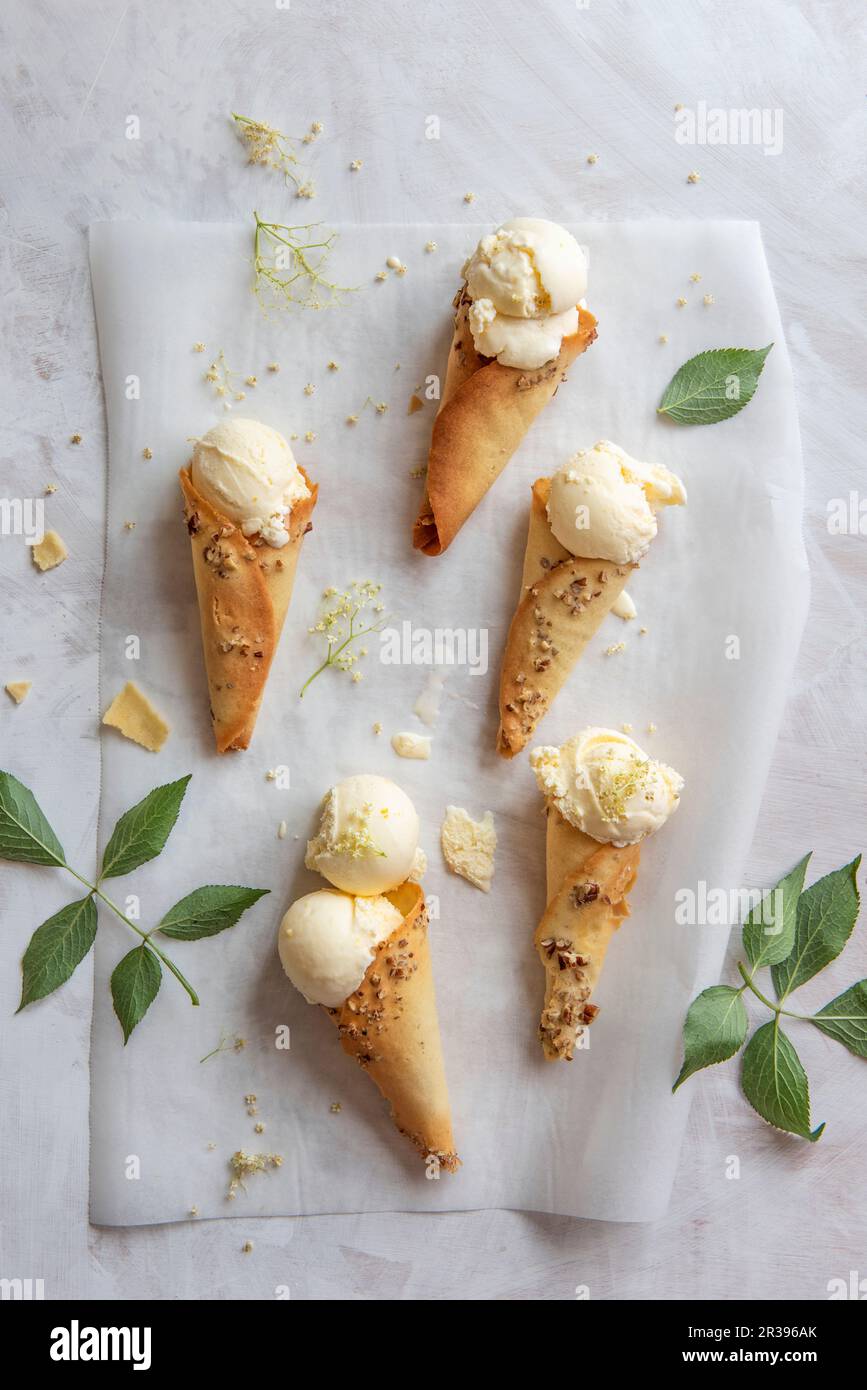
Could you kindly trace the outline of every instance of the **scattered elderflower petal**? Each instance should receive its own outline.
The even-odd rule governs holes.
[[[595,165],[598,161],[598,156],[595,152],[587,155],[587,160],[586,162],[590,165]]]
[[[653,734],[657,732],[657,725],[653,722],[649,722],[645,731],[649,734]]]
[[[70,444],[77,445],[81,444],[83,436],[79,433],[75,433],[70,436]]]
[[[199,1207],[195,1204],[189,1208],[189,1217],[197,1217],[199,1214]]]
[[[358,420],[358,415],[350,415],[346,417],[346,424],[351,425],[357,424]]]
[[[253,1127],[255,1133],[260,1134],[265,1131],[265,1126],[263,1122],[259,1121]]]
[[[232,116],[239,135],[246,147],[248,154],[248,163],[262,165],[282,175],[285,182],[294,186],[296,195],[304,197],[313,196],[312,186],[305,172],[301,168],[293,148],[300,143],[309,143],[315,137],[309,133],[300,140],[266,124],[233,112]]]
[[[256,375],[251,375],[245,378],[245,384],[251,388],[255,388],[258,383]]]
[[[714,295],[710,293],[703,296],[703,304],[706,306],[712,306],[715,302]]]
[[[288,830],[287,822],[285,820],[281,820],[278,826],[277,833],[277,837],[281,840],[285,838]]]
[[[471,192],[466,192],[463,197],[463,201],[467,204],[471,204],[475,199],[475,193]]]
[[[375,735],[380,735],[382,732],[383,726],[381,722],[377,721],[373,724],[372,728]]]
[[[696,184],[701,180],[701,175],[698,171],[695,170],[688,172],[687,179],[688,184]]]
[[[331,360],[327,363],[327,367],[329,371],[335,372],[339,371],[339,365],[335,360]]]
[[[276,362],[272,362],[267,365],[267,370],[272,373],[276,373],[280,371],[280,364]]]
[[[336,1114],[341,1113],[342,1107],[340,1102],[335,1101],[331,1103],[330,1107],[330,1111],[332,1114]]]
[[[197,353],[203,353],[206,348],[206,344],[200,341],[193,344],[193,351]]]
[[[605,656],[611,656],[625,650],[626,645],[624,641],[620,641],[609,646],[605,651]]]
[[[304,438],[307,443],[311,443],[315,441],[316,437],[317,437],[315,431],[309,430],[305,432]]]
[[[57,485],[53,483],[47,483],[44,488],[45,495],[50,495],[54,494],[57,490]]]
[[[251,1240],[247,1240],[242,1247],[242,1253],[248,1254],[252,1252],[254,1248],[253,1242]]]
[[[658,342],[663,345],[668,343],[669,337],[667,333],[663,333],[659,335]]]
[[[351,171],[357,172],[361,169],[363,165],[363,161],[360,159],[355,159],[350,162],[349,167]]]
[[[123,524],[126,530],[131,531],[135,529],[136,523],[134,520],[125,520]]]
[[[676,306],[680,308],[686,306],[687,302],[686,297],[681,296],[676,299]]]
[[[310,396],[314,395],[315,389],[315,385],[309,382],[305,384],[303,390],[305,395]]]
[[[436,241],[431,240],[426,243],[424,248],[427,253],[433,253],[438,249],[438,245]]]
[[[702,277],[701,273],[697,272],[692,272],[689,278],[692,283],[698,283],[701,281]]]
[[[639,629],[639,635],[645,635],[648,630],[646,626],[641,626]]]
[[[384,282],[388,277],[388,272],[385,270],[380,270],[375,277],[376,282]]]
[[[142,455],[145,460],[151,460],[153,457],[153,450],[149,447],[145,447],[142,452]]]
[[[327,650],[324,660],[308,679],[300,691],[302,697],[313,680],[329,666],[352,673],[352,679],[357,683],[362,673],[352,670],[362,654],[353,649],[357,642],[370,633],[381,631],[385,620],[378,617],[376,621],[363,625],[362,613],[371,607],[378,615],[384,606],[376,603],[382,586],[369,580],[354,580],[346,591],[339,591],[332,586],[323,593],[323,608],[317,622],[308,629],[311,635],[324,637]]]

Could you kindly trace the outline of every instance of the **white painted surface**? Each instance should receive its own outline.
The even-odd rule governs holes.
[[[83,226],[99,217],[245,218],[265,176],[244,168],[224,118],[233,107],[297,131],[318,118],[327,130],[313,157],[320,197],[299,210],[338,221],[498,220],[519,206],[554,217],[733,216],[760,219],[799,387],[807,482],[805,531],[813,579],[812,611],[749,865],[748,882],[769,882],[812,844],[816,873],[840,864],[865,842],[865,539],[827,533],[827,502],[863,485],[863,314],[855,279],[864,216],[861,6],[855,1],[633,5],[544,3],[509,25],[480,4],[373,5],[236,3],[51,5],[19,1],[3,14],[2,318],[2,489],[25,496],[52,479],[59,484],[50,515],[75,557],[54,575],[36,578],[19,544],[0,546],[4,599],[1,679],[30,676],[41,712],[38,738],[16,739],[12,705],[0,711],[0,746],[24,781],[41,786],[58,769],[50,803],[71,857],[92,855],[97,801],[96,602],[101,566],[103,420]],[[19,866],[0,875],[3,964],[0,998],[4,1276],[44,1277],[47,1296],[271,1298],[276,1284],[289,1284],[295,1298],[569,1298],[585,1283],[595,1298],[826,1296],[827,1280],[865,1267],[863,1065],[804,1027],[796,1040],[813,1079],[814,1115],[830,1124],[814,1149],[768,1131],[744,1105],[731,1067],[700,1077],[671,1213],[653,1226],[615,1226],[512,1213],[317,1218],[106,1232],[89,1229],[86,1215],[89,977],[85,970],[48,1004],[10,1020],[17,998],[17,960],[32,926],[63,900],[64,886]],[[786,143],[776,159],[753,147],[682,148],[673,138],[673,104],[783,108]],[[867,970],[864,926],[844,957],[804,997],[817,1003]],[[141,116],[141,140],[124,139],[127,114]],[[441,140],[424,140],[424,118],[440,116]],[[740,1157],[741,1180],[726,1181],[725,1159]]]

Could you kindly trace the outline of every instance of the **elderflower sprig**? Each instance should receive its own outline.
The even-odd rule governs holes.
[[[291,136],[267,124],[233,112],[232,118],[236,124],[237,131],[248,152],[248,163],[263,165],[283,175],[285,181],[294,187],[296,196],[309,199],[315,197],[315,188],[309,174],[302,168],[292,146],[312,143],[323,130],[321,122],[313,122],[305,135],[299,138]]]
[[[335,306],[341,302],[344,295],[355,291],[357,287],[342,286],[326,278],[324,271],[337,237],[335,231],[316,232],[324,224],[288,225],[264,221],[254,209],[254,276],[253,291],[265,312],[275,308],[286,308],[293,304],[304,308],[321,309]]]
[[[354,683],[359,683],[363,677],[357,666],[359,659],[367,655],[367,647],[354,649],[356,643],[369,633],[381,631],[387,620],[384,615],[384,606],[379,598],[381,585],[366,580],[353,582],[343,593],[332,586],[323,592],[323,610],[318,622],[307,630],[312,634],[324,636],[327,649],[325,658],[304,684],[299,693],[302,698],[309,685],[329,666],[349,673]],[[375,619],[366,625],[361,615],[368,609]]]

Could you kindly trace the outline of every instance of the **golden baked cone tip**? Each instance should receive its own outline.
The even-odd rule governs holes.
[[[559,356],[539,369],[524,371],[477,354],[468,322],[469,297],[465,289],[456,296],[455,328],[439,409],[433,427],[424,497],[414,526],[413,546],[429,556],[439,555],[445,551],[520,444],[535,418],[554,396],[569,366],[597,337],[595,317],[580,306],[578,332],[562,341]]]
[[[573,556],[553,537],[546,511],[551,479],[541,477],[533,485],[520,600],[510,625],[501,665],[497,751],[510,759],[526,746],[563,684],[626,585],[635,565]]]
[[[411,1141],[426,1162],[452,1173],[460,1166],[454,1141],[436,1005],[428,936],[428,914],[421,887],[409,882],[385,895],[403,915],[403,924],[379,946],[359,988],[341,1006],[325,1009],[336,1025],[344,1052],[354,1057],[390,1104],[392,1117],[399,1131]]]
[[[312,528],[311,518],[319,490],[300,468],[311,494],[294,505],[288,518],[289,542],[280,549],[252,543],[231,520],[217,511],[195,488],[188,468],[181,468],[179,476],[185,503],[185,517],[190,539],[215,742],[218,753],[246,749],[252,736],[267,680],[291,598],[298,559],[304,535]]]
[[[601,843],[572,826],[554,806],[547,807],[546,849],[547,907],[534,935],[534,944],[546,974],[545,997],[538,1032],[546,1060],[572,1060],[578,1040],[600,1010],[593,1000],[610,940],[629,911],[627,897],[637,878],[640,856],[639,844],[622,847]]]

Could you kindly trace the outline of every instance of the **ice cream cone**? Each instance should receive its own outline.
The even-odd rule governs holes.
[[[526,371],[477,354],[468,320],[471,300],[465,287],[455,298],[455,331],[448,361],[444,389],[434,425],[427,472],[426,490],[413,531],[413,546],[431,556],[444,552],[518,447],[535,418],[553,397],[569,366],[597,337],[595,317],[580,307],[578,332],[564,339],[558,356],[540,368]]]
[[[252,737],[263,693],[290,601],[303,537],[312,528],[311,515],[317,499],[317,487],[304,475],[311,494],[294,505],[287,520],[290,539],[282,548],[253,544],[232,521],[218,511],[194,487],[188,467],[179,472],[185,503],[185,515],[190,536],[215,742],[219,753],[247,748]]]
[[[423,892],[417,884],[407,882],[385,896],[404,916],[403,924],[376,948],[376,953],[358,989],[339,1007],[325,1009],[337,1027],[344,1051],[355,1058],[391,1105],[392,1117],[397,1128],[410,1139],[426,1161],[434,1160],[447,1171],[454,1171],[461,1164],[455,1151],[427,935],[428,917]]]
[[[621,593],[636,565],[573,556],[554,538],[545,512],[551,480],[542,477],[533,485],[529,527],[522,580],[522,596],[511,623],[502,660],[499,701],[500,719],[497,747],[503,757],[512,757],[525,746],[587,645]]]
[[[592,998],[598,984],[608,945],[623,919],[630,914],[626,898],[637,877],[641,849],[638,843],[622,847],[601,843],[570,824],[554,806],[547,807],[546,877],[548,904],[533,939],[546,973],[546,989],[539,1034],[546,1060],[571,1060],[579,1037],[599,1011]]]

